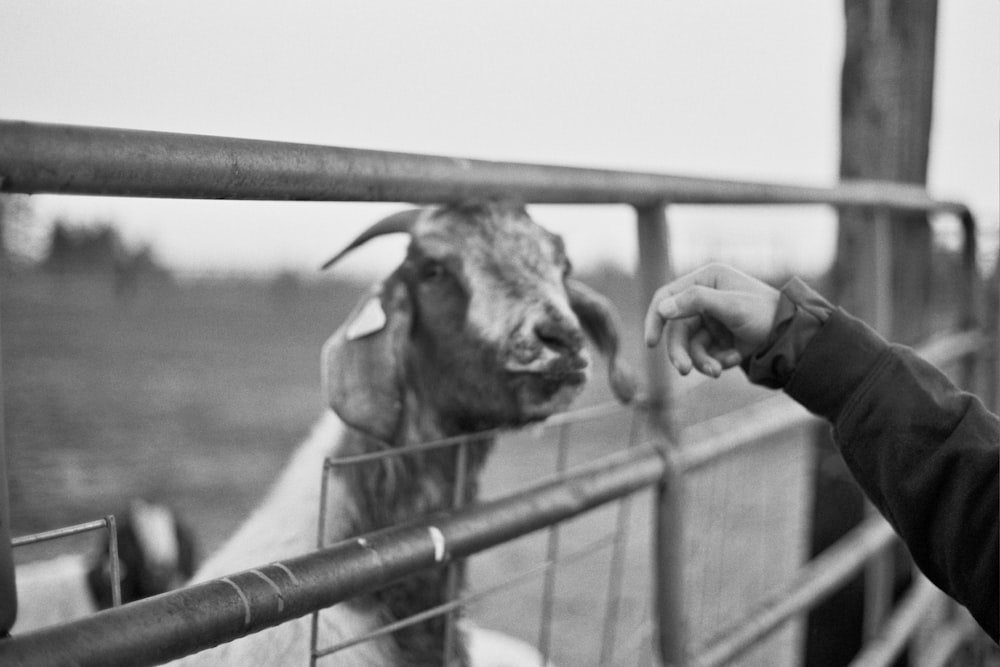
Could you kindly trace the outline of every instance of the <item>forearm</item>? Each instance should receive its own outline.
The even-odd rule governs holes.
[[[841,311],[816,309],[816,300],[807,308],[797,307],[779,335],[745,366],[753,380],[766,384],[770,373],[771,386],[783,386],[789,395],[815,413],[831,421],[840,451],[860,485],[905,541],[919,567],[939,586],[968,607],[993,637],[997,638],[998,560],[998,524],[1000,461],[1000,423],[976,398],[955,388],[940,372],[905,348],[890,345],[864,324]],[[792,290],[792,299],[808,304],[813,294],[798,287]]]

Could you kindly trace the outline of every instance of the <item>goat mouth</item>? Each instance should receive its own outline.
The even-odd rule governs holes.
[[[524,378],[554,392],[566,387],[574,387],[584,384],[587,379],[586,369],[566,368],[558,369],[524,370],[513,370],[509,371],[512,376]]]

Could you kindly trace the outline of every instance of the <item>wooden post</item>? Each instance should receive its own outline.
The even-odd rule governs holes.
[[[878,179],[922,185],[926,183],[933,96],[937,11],[937,0],[844,0],[846,33],[841,88],[841,144],[840,175],[843,180]],[[886,335],[905,343],[915,343],[926,336],[931,292],[931,229],[925,213],[890,213],[885,209],[841,208],[837,257],[833,276],[836,301]],[[865,572],[865,636],[870,638],[881,624],[890,602],[893,574],[889,550],[875,558]],[[817,506],[826,500],[816,497]]]
[[[937,0],[845,0],[846,40],[842,74],[840,175],[843,180],[872,178],[924,185],[926,181],[932,111],[937,13]],[[892,240],[894,300],[893,311],[894,333],[903,343],[914,343],[923,337],[930,294],[931,229],[924,213],[893,213],[891,217]],[[834,273],[838,303],[863,317],[864,305],[870,301],[871,284],[858,280],[855,271],[859,253],[863,253],[874,223],[872,211],[852,206],[841,211],[837,258]]]
[[[683,665],[686,661],[687,640],[683,612],[683,487],[679,469],[675,466],[669,448],[676,446],[676,436],[670,411],[670,393],[669,368],[665,345],[647,349],[647,399],[654,427],[661,435],[664,457],[667,463],[665,475],[657,488],[654,512],[654,531],[655,611],[657,619],[657,640],[662,665]],[[642,292],[641,307],[644,311],[656,290],[668,281],[671,276],[665,203],[637,207],[639,251],[639,268]]]

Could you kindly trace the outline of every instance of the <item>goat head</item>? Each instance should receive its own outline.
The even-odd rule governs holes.
[[[357,307],[345,324],[328,340],[323,353],[324,390],[331,406],[347,424],[387,442],[394,442],[403,434],[405,421],[424,421],[428,431],[447,435],[503,426],[517,426],[542,419],[568,406],[582,388],[589,364],[585,336],[607,358],[611,388],[622,403],[632,400],[636,383],[618,357],[619,320],[609,300],[569,277],[570,267],[561,238],[531,221],[523,206],[506,202],[488,202],[403,211],[376,223],[325,266],[377,235],[406,231],[412,238],[404,262]]]

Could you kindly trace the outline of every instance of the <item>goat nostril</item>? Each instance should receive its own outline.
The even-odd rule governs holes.
[[[583,345],[582,335],[579,331],[552,321],[544,321],[537,324],[534,328],[534,332],[537,338],[543,345],[563,354],[573,354],[579,351]]]

